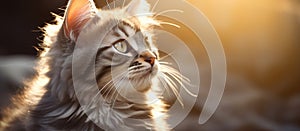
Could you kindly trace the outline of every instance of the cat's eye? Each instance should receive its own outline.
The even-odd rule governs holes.
[[[118,42],[112,46],[114,47],[114,48],[121,53],[128,53],[129,48],[127,43],[124,39],[123,41]]]

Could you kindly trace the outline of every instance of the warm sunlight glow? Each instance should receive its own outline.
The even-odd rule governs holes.
[[[150,103],[150,104],[153,109],[151,111],[152,118],[155,126],[154,125],[155,129],[155,130],[159,131],[163,131],[168,127],[166,121],[166,117],[164,112],[166,111],[165,106],[165,104],[160,100],[156,97],[155,93],[151,92],[148,92],[150,93],[146,96],[148,96],[148,100],[149,100],[154,103]]]

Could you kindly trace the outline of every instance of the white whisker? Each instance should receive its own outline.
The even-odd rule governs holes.
[[[170,78],[166,75],[164,74],[163,76],[165,77],[162,77],[166,79],[164,79],[169,86],[170,88],[173,92],[176,97],[182,106],[184,105],[181,97],[177,89],[176,88],[176,83],[173,82],[171,78]]]
[[[143,16],[152,16],[156,13],[154,13],[148,12],[150,13],[140,13],[135,15],[136,17]]]
[[[101,99],[96,99],[96,98],[100,93],[101,95],[101,93],[104,89],[111,89],[113,80],[111,80],[105,84],[97,93],[93,98],[91,102],[87,105],[87,107],[91,106],[91,103],[92,105],[95,101],[96,103]],[[120,75],[116,77],[122,76]],[[105,90],[104,94],[106,91],[108,90]]]
[[[159,60],[163,60],[168,57],[170,57],[173,53],[175,51],[172,51],[172,52],[160,58],[159,59]]]
[[[187,83],[189,83],[185,81],[180,77],[174,74],[171,73],[167,73],[174,78],[182,87],[188,94],[194,97],[196,97],[198,96],[194,94],[186,88],[186,87],[183,83],[183,82]],[[182,80],[179,80],[180,79]]]
[[[111,107],[109,111],[108,112],[108,117],[110,114],[112,110],[113,112],[113,108],[117,99],[119,95],[120,94],[116,92],[118,92],[119,87],[120,88],[122,87],[120,86],[122,82],[122,81],[124,78],[124,76],[122,76],[120,80],[116,81],[114,84],[115,88],[113,89],[115,89],[112,94],[111,97],[112,97],[111,102],[110,108]],[[114,97],[115,93],[117,93],[117,95],[115,96]]]
[[[174,68],[167,65],[162,65],[160,66],[162,71],[163,72],[176,74],[175,75],[179,77],[177,78],[180,78],[181,80],[181,78],[185,80],[187,83],[187,84],[190,83],[190,80],[186,77],[180,73]]]
[[[158,13],[155,13],[154,17],[152,18],[155,19],[159,16],[161,16],[166,13],[172,12],[176,12],[183,13],[184,11],[176,9],[172,9],[168,10],[162,11]],[[163,24],[173,26],[177,28],[180,28],[180,26],[174,23],[162,21],[159,21],[159,23],[163,25]]]
[[[97,102],[95,98],[100,94],[100,91],[98,91],[95,96],[91,99],[91,103],[90,101],[86,106],[88,109],[92,104],[93,106],[94,102]]]
[[[176,82],[181,85],[184,90],[190,95],[194,97],[197,97],[197,95],[196,95],[189,90],[187,88],[185,85],[185,84],[189,86],[194,86],[190,84],[190,80],[186,77],[184,76],[180,73],[174,68],[166,65],[160,65],[161,71],[165,74],[170,76],[174,79],[175,79]],[[170,78],[169,79],[170,81]]]
[[[169,9],[171,10],[167,10],[157,13],[156,14],[154,17],[155,18],[163,14],[171,12],[176,12],[183,13],[184,11],[176,9]]]
[[[125,5],[125,1],[127,0],[123,0],[122,7],[123,9]]]
[[[128,70],[129,71],[135,68],[141,68],[145,66],[132,66],[134,67],[129,67]]]
[[[109,8],[109,10],[113,10],[112,9],[109,2],[107,1],[109,0],[105,0],[107,5]],[[118,23],[116,24],[119,24],[119,20],[116,18],[117,17],[113,15],[115,19],[114,21]],[[115,4],[115,0],[114,0],[114,4]]]
[[[151,12],[155,12],[154,11],[160,0],[157,0],[152,9]]]
[[[97,93],[93,98],[92,100],[88,105],[88,107],[92,105],[91,104],[99,102],[99,100],[102,100],[98,98],[97,100],[96,98],[100,93],[101,95],[101,92],[105,89],[109,89],[107,90],[106,90],[102,93],[104,94],[108,91],[109,91],[108,94],[112,88],[112,83],[113,85],[112,81],[113,83],[113,79],[111,80],[104,85]],[[120,79],[121,76],[128,72],[124,72],[119,75],[114,78],[116,79]],[[103,96],[104,99],[107,95],[104,95],[106,96]]]
[[[101,93],[104,89],[111,89],[113,80],[111,80],[105,84],[96,94],[92,99],[92,101],[86,106],[89,107],[94,103],[97,102],[95,103],[99,102],[100,99],[98,98],[97,100],[96,98],[100,93],[101,95]],[[118,76],[116,78],[120,77],[121,75],[125,73],[126,72],[122,73]],[[106,91],[108,90],[105,90],[104,94]]]
[[[159,61],[159,64],[171,65],[173,64],[169,62]]]
[[[116,98],[113,98],[112,104],[111,107],[113,109],[118,96],[119,96],[119,93],[117,93],[118,91],[119,87],[120,88],[120,92],[119,90],[120,93],[122,89],[120,85],[121,85],[123,80],[124,80],[124,77],[122,77],[120,81],[119,80],[118,85],[115,85],[116,88],[113,94],[111,95],[114,97]],[[118,94],[115,96],[114,96],[115,94],[116,93]]]
[[[187,88],[183,83],[187,84],[189,86],[194,87],[196,86],[189,84],[191,83],[187,81],[189,79],[185,78],[188,79],[186,80],[183,79],[185,77],[181,77],[175,74],[173,74],[169,72],[168,74],[174,78],[175,80],[176,78],[176,80],[188,94],[194,97],[197,97],[197,95],[193,93],[188,89]],[[179,79],[182,79],[182,81],[183,82],[179,82]]]
[[[164,23],[164,25],[168,25],[173,26],[177,28],[182,28],[178,25],[173,23],[161,21],[159,23],[163,25]]]
[[[158,77],[158,78],[161,83],[163,87],[164,89],[165,87],[165,91],[166,90],[168,95],[170,96],[171,95],[169,89],[166,87],[168,87],[165,82],[164,79],[163,79],[160,77]]]
[[[110,83],[113,84],[115,84],[111,82],[114,82],[119,79],[123,77],[122,76],[126,73],[128,72],[124,72],[120,74],[115,77],[112,78],[114,79],[111,79],[108,83],[107,82],[105,86],[104,85],[100,91],[102,91],[103,87],[107,86],[106,85]],[[105,93],[105,92],[104,91],[104,93]]]

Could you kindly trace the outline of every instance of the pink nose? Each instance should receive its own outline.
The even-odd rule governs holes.
[[[147,50],[148,51],[145,51],[140,54],[140,58],[143,58],[145,62],[148,62],[152,67],[155,63],[156,56],[151,52]]]
[[[152,66],[155,64],[155,58],[153,57],[148,57],[147,59],[146,57],[144,61],[147,62]]]

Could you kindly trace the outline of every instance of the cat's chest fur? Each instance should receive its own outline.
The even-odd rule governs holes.
[[[151,40],[151,27],[158,23],[149,16],[150,12],[149,4],[144,0],[133,0],[124,8],[105,11],[97,10],[92,0],[70,0],[64,17],[56,16],[57,24],[50,24],[45,27],[45,37],[38,63],[36,69],[38,73],[36,77],[27,83],[27,87],[23,93],[16,97],[14,105],[6,111],[9,112],[14,112],[12,116],[7,115],[4,119],[5,123],[0,123],[4,128],[8,126],[13,127],[18,121],[28,130],[78,130],[82,131],[99,130],[160,130],[158,131],[170,130],[166,122],[167,116],[166,111],[167,109],[158,92],[163,88],[158,83],[157,73],[159,72],[158,55],[158,50]],[[84,59],[90,52],[74,55],[76,48],[84,49],[92,45],[89,43],[95,43],[99,45],[98,47],[89,47],[98,51],[95,54],[95,59]],[[76,71],[80,74],[87,74],[87,76],[82,78],[83,84],[79,86],[79,90],[75,91],[74,74]],[[95,72],[86,72],[87,67],[94,64]],[[118,75],[114,79],[110,71],[116,71]],[[74,64],[74,58],[79,58],[80,64]],[[87,105],[80,103],[81,97],[88,103]],[[91,81],[97,81],[96,86],[90,86]],[[141,18],[135,17],[142,14],[147,15]],[[99,94],[104,96],[104,100],[98,97]],[[74,69],[74,66],[79,67],[81,71]],[[115,79],[117,83],[111,83]]]

